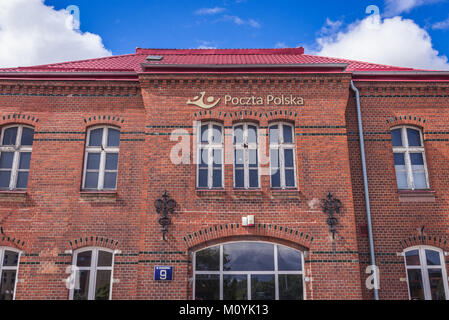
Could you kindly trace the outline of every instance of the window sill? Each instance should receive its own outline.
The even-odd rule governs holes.
[[[17,201],[22,202],[20,201],[25,201],[28,195],[26,190],[0,190],[0,201]]]
[[[117,200],[117,191],[109,191],[93,190],[91,191],[83,190],[81,191],[80,192],[80,201],[85,202],[96,202],[115,203]]]
[[[432,202],[432,203],[436,201],[435,192],[431,190],[398,190],[399,198],[399,202],[407,203],[408,202]]]

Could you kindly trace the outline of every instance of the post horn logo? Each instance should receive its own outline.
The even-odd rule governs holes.
[[[200,95],[201,96],[195,96],[193,100],[193,101],[189,99],[187,102],[188,105],[194,105],[201,108],[206,109],[210,109],[214,107],[220,102],[221,98],[219,98],[216,102],[215,99],[213,96],[209,97],[206,99],[207,103],[204,102],[205,92],[201,92]]]

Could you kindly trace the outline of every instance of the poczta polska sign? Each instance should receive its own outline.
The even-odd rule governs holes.
[[[235,106],[300,106],[304,105],[304,100],[302,97],[291,94],[287,95],[274,96],[276,95],[256,96],[236,97],[229,95],[225,95],[224,98],[216,98],[212,96],[207,97],[205,101],[206,92],[201,92],[199,96],[195,96],[192,100],[190,98],[187,102],[188,105],[193,105],[205,109],[209,109],[213,108],[218,105],[219,102],[223,100],[226,106],[230,105]]]

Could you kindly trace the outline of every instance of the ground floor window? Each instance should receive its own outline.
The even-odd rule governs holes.
[[[447,300],[449,296],[448,293],[448,285],[445,264],[443,251],[439,249],[431,247],[422,246],[405,250],[405,259],[409,292],[411,300]]]
[[[303,257],[302,252],[285,246],[262,242],[235,242],[223,244],[198,251],[194,255],[194,299],[199,300],[304,300]]]
[[[15,296],[15,291],[17,280],[17,276],[20,254],[19,252],[13,249],[9,248],[0,247],[0,300],[13,300]]]

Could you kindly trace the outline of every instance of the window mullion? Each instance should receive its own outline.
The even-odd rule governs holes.
[[[284,189],[286,188],[285,173],[285,163],[284,148],[282,144],[281,147],[279,149],[279,166],[281,182],[281,188]]]
[[[411,163],[410,154],[408,150],[405,153],[405,162],[407,170],[408,182],[409,189],[414,190],[415,190],[413,175],[413,172]]]
[[[20,154],[20,150],[16,150],[14,153],[12,169],[11,170],[10,186],[10,190],[12,190],[16,189],[17,185],[18,171]]]
[[[103,190],[104,186],[105,165],[106,159],[106,151],[102,149],[100,159],[99,175],[98,180],[99,178],[98,184],[98,188],[99,190]]]
[[[213,147],[209,144],[206,148],[208,156],[207,161],[208,159],[208,188],[211,189],[213,188],[213,149],[214,151]]]
[[[98,263],[97,261],[98,257],[98,249],[93,249],[92,252],[92,258],[90,272],[89,291],[88,296],[88,300],[95,300],[95,295],[96,275],[96,270]]]

